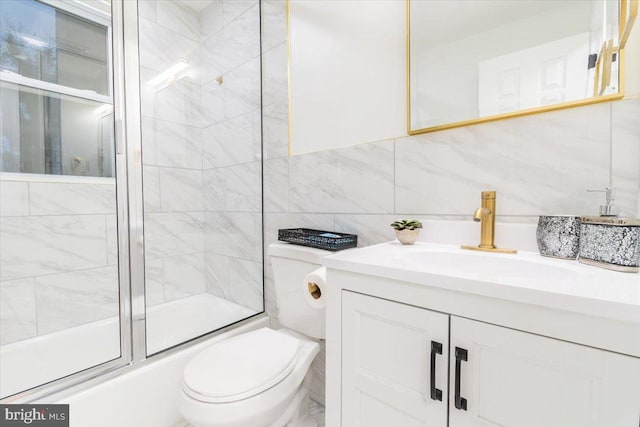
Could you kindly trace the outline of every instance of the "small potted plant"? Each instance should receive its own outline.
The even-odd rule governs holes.
[[[422,223],[417,220],[398,220],[389,225],[394,228],[397,239],[404,245],[410,245],[414,244],[417,238],[422,227]]]

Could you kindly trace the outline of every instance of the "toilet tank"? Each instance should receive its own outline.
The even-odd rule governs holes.
[[[322,266],[322,258],[333,253],[329,251],[279,242],[269,245],[269,254],[273,269],[276,298],[278,310],[278,321],[287,328],[313,338],[325,338],[325,310],[313,308],[307,304],[304,294],[304,285],[303,280],[305,275]]]

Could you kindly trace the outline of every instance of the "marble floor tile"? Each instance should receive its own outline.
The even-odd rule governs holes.
[[[312,417],[316,422],[318,427],[325,427],[325,407],[319,403],[313,400],[310,400],[309,405],[309,410]]]

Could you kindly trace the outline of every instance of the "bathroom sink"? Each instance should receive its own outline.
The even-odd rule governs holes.
[[[621,273],[586,265],[573,261],[539,256],[537,252],[520,251],[516,254],[504,254],[465,250],[456,245],[425,242],[417,242],[413,245],[402,245],[396,241],[341,252],[323,259],[329,282],[344,272],[349,274],[342,279],[347,280],[353,273],[381,279],[361,288],[362,292],[380,291],[397,288],[398,298],[407,295],[399,284],[408,283],[432,289],[439,289],[479,295],[527,304],[539,305],[590,314],[601,312],[627,321],[640,322],[640,288],[637,274]]]
[[[442,251],[438,250],[417,250],[402,255],[393,260],[398,264],[410,269],[445,275],[481,278],[502,279],[529,279],[542,280],[546,279],[561,280],[573,278],[576,273],[572,270],[562,266],[554,265],[538,257],[532,258],[520,255],[489,254],[459,250]]]

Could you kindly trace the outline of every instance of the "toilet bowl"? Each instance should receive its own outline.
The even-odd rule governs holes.
[[[331,252],[275,242],[269,247],[273,268],[280,323],[285,327],[277,330],[264,328],[238,335],[213,345],[199,354],[187,364],[179,391],[178,408],[185,419],[194,427],[315,427],[316,423],[310,416],[308,410],[309,390],[314,377],[310,365],[321,348],[316,340],[324,338],[324,310],[315,310],[306,305],[302,282],[304,275],[320,267],[322,258]]]
[[[198,355],[187,365],[179,393],[179,410],[194,427],[252,427],[315,426],[315,422],[308,416],[307,410],[309,387],[312,380],[312,372],[309,367],[319,350],[318,343],[304,338],[290,331],[265,328],[239,335],[216,345]]]

